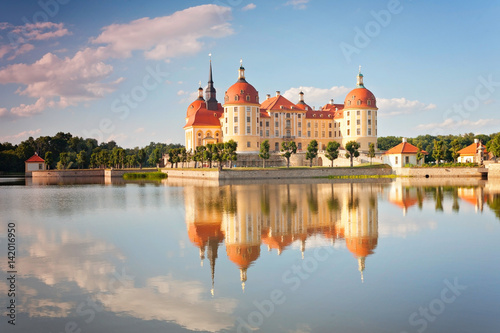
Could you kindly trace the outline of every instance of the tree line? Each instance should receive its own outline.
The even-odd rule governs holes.
[[[451,162],[456,162],[459,156],[458,151],[474,143],[474,139],[479,139],[480,142],[486,146],[486,150],[491,153],[496,157],[500,157],[500,133],[494,133],[490,135],[469,133],[462,135],[440,135],[436,136],[430,135],[421,135],[414,138],[407,138],[407,141],[422,150],[426,151],[429,154],[425,156],[423,154],[416,157],[425,158],[424,163],[439,163],[440,161]],[[390,136],[385,137],[379,137],[377,141],[378,148],[383,151],[387,150],[401,143],[402,137]]]
[[[54,136],[42,136],[35,139],[31,137],[17,145],[9,143],[0,143],[0,172],[25,172],[24,162],[37,152],[40,157],[44,159],[48,169],[97,168],[156,167],[162,156],[172,150],[183,146],[179,144],[152,143],[142,148],[136,147],[131,149],[118,146],[115,141],[103,142],[99,144],[97,140],[90,138],[85,139],[68,133],[59,132]]]

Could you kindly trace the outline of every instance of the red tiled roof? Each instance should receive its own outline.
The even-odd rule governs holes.
[[[307,111],[306,114],[306,118],[309,119],[333,119],[335,114],[334,112],[330,111]]]
[[[35,155],[34,155],[27,160],[25,161],[28,162],[45,162],[44,159],[43,159],[35,153]]]
[[[303,111],[303,109],[299,107],[281,95],[278,95],[278,96],[266,99],[261,105],[260,108],[266,110],[276,110],[276,111],[280,110],[299,111]]]
[[[225,96],[225,103],[230,104],[259,104],[258,97],[258,93],[256,89],[252,85],[245,81],[245,82],[238,81],[234,84],[226,91]],[[235,100],[235,96],[238,96],[238,100]],[[250,96],[248,102],[246,96]]]
[[[385,154],[417,154],[419,149],[415,146],[407,142],[402,142],[396,146],[386,151]],[[429,154],[424,150],[422,150],[422,153],[426,155]]]
[[[347,95],[345,99],[344,108],[348,109],[377,109],[376,105],[376,101],[375,97],[371,91],[365,88],[355,88]],[[371,106],[366,102],[371,99]],[[357,104],[358,100],[360,101],[360,105]],[[350,101],[350,106],[349,104]]]
[[[188,117],[188,121],[184,127],[185,128],[192,126],[216,126],[220,127],[220,120],[219,120],[223,113],[223,108],[219,102],[217,111],[211,110],[206,110],[206,104],[203,102],[198,109],[197,109]]]
[[[473,143],[470,145],[458,151],[458,152],[461,156],[468,155],[476,155],[477,153],[477,149],[480,146],[484,148],[484,153],[487,154],[486,147],[480,142],[477,143]]]
[[[306,110],[312,110],[312,109],[309,105],[304,102],[300,102],[300,100],[296,105],[299,109]]]

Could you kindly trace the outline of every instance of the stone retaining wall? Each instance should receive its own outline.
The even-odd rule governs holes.
[[[226,180],[247,179],[288,179],[309,178],[333,176],[364,176],[391,175],[392,171],[390,168],[372,168],[368,169],[362,168],[320,168],[302,169],[290,168],[292,169],[246,170],[235,170],[225,169],[220,172],[216,170],[180,170],[164,169],[161,171],[167,173],[169,177],[189,178],[194,179]]]
[[[439,167],[431,168],[419,168],[413,167],[411,168],[393,168],[393,173],[396,175],[406,177],[416,177],[435,178],[458,177],[475,177],[482,178],[483,173],[487,171],[485,168],[443,168]]]
[[[489,164],[486,166],[488,169],[488,178],[500,178],[500,163],[491,163],[493,164]]]
[[[32,178],[66,178],[73,177],[71,178],[78,177],[104,177],[105,169],[85,170],[72,169],[68,170],[56,170],[34,171],[32,173]]]

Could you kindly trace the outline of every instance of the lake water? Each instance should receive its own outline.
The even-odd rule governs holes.
[[[25,181],[4,180],[0,190],[0,270],[1,332],[193,332],[278,332],[297,333],[320,332],[409,332],[498,332],[500,313],[500,183],[475,180],[414,181],[410,179],[363,181],[318,180],[264,183],[260,182],[218,183],[170,179],[157,183],[100,182],[93,184],[51,184]],[[9,268],[7,227],[15,225],[15,248],[14,269]],[[8,323],[11,299],[15,299],[15,327]],[[16,272],[14,282],[8,279],[12,270]],[[15,297],[8,296],[14,286]]]

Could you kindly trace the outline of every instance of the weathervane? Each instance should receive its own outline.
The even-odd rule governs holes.
[[[361,65],[359,65],[359,74],[361,74]]]
[[[240,67],[242,67],[242,58],[240,58]]]
[[[210,52],[209,54],[210,60],[211,62],[211,58],[212,54]]]
[[[202,84],[200,80],[199,82],[199,86],[201,89],[201,84]]]

